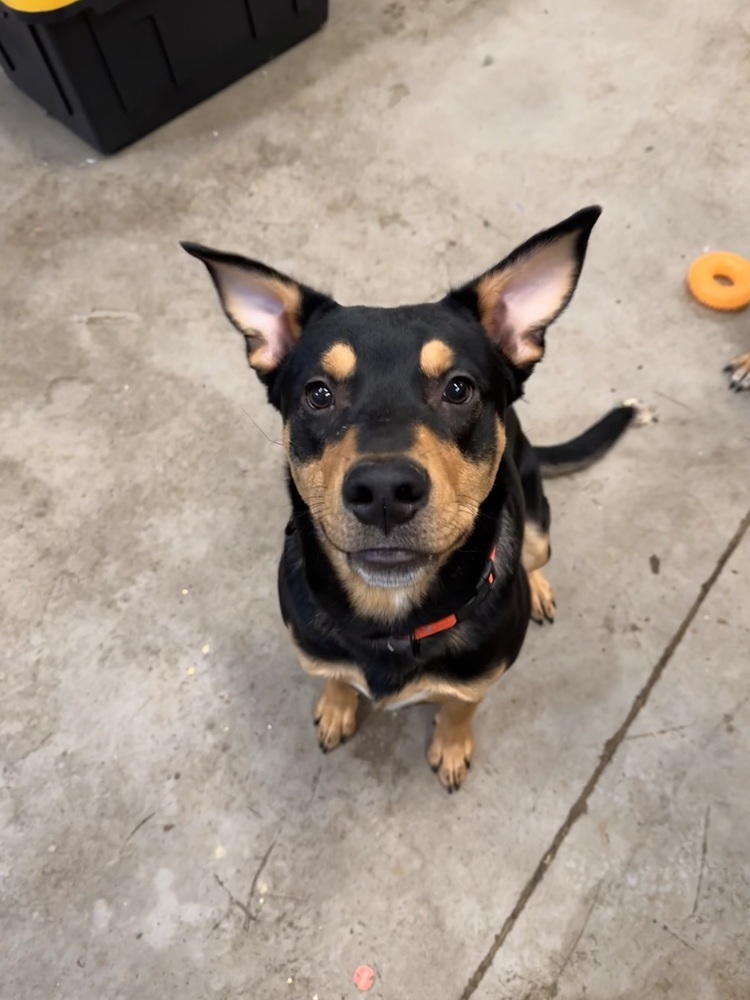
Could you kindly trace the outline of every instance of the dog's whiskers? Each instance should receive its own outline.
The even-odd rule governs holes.
[[[248,411],[243,407],[239,407],[242,411],[269,443],[282,447],[283,447],[283,442],[276,441],[270,437],[254,419]]]

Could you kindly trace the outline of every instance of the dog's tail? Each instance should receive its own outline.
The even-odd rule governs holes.
[[[629,400],[619,406],[614,408],[596,423],[580,435],[570,441],[554,446],[533,447],[540,465],[543,478],[550,478],[575,473],[591,465],[605,454],[621,436],[631,423],[642,424],[651,422],[654,418],[653,413],[636,400]]]

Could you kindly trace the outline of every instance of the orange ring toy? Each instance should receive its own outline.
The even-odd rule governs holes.
[[[713,252],[704,255],[693,262],[688,273],[688,285],[693,296],[704,305],[715,310],[732,311],[741,309],[750,304],[750,262],[737,254],[726,252]]]

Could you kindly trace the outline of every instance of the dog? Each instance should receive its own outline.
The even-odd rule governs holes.
[[[745,390],[750,390],[750,353],[746,353],[735,358],[725,367],[724,372],[732,374],[728,384],[730,389],[739,392]]]
[[[206,265],[226,315],[245,338],[248,359],[283,418],[291,511],[277,580],[281,613],[303,670],[326,681],[313,715],[321,749],[331,752],[355,733],[359,694],[385,709],[426,701],[439,704],[427,759],[449,793],[459,789],[475,754],[472,720],[479,703],[519,655],[530,621],[554,621],[554,594],[542,570],[550,556],[550,512],[541,476],[574,470],[598,458],[618,439],[636,414],[636,406],[618,406],[580,437],[557,447],[533,448],[524,435],[514,406],[545,349],[545,332],[573,297],[600,208],[593,205],[529,239],[494,267],[436,302],[392,308],[348,307],[258,261],[184,242],[183,248]]]

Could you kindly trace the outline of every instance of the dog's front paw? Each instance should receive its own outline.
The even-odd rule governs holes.
[[[319,744],[324,753],[333,750],[356,732],[358,695],[356,691],[345,683],[329,679],[316,706],[314,718],[317,729]]]
[[[730,390],[739,391],[750,389],[750,352],[736,358],[726,366],[725,371],[732,373],[729,384]]]
[[[456,712],[447,711],[444,706],[438,714],[435,721],[435,732],[427,753],[428,762],[443,786],[450,793],[457,791],[467,776],[474,751],[474,742],[471,721],[475,706],[468,706],[467,718],[456,717]]]
[[[541,625],[546,621],[553,623],[555,618],[556,604],[551,586],[541,571],[537,570],[528,574],[531,594],[531,619]]]

